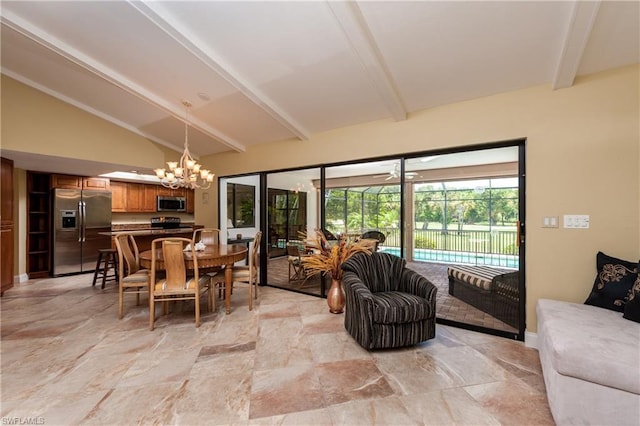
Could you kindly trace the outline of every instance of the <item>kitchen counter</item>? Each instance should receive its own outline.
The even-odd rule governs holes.
[[[140,252],[151,249],[151,243],[155,238],[171,237],[192,238],[194,229],[193,227],[167,229],[159,229],[153,228],[130,230],[122,230],[100,233],[103,235],[107,235],[111,237],[117,234],[124,232],[130,233],[134,236],[136,243]],[[112,239],[112,248],[115,248],[115,244]]]
[[[193,227],[179,227],[181,228],[168,229],[146,228],[147,229],[120,230],[108,232],[103,232],[99,234],[104,235],[113,236],[119,233],[125,232],[130,233],[135,236],[147,236],[151,235],[158,236],[170,235],[179,234],[186,234],[192,236],[194,229]]]

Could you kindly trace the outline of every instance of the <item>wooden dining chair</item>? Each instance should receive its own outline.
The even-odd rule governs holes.
[[[220,243],[220,230],[215,228],[200,228],[193,231],[193,240],[195,243],[202,242],[206,245],[215,245]]]
[[[122,320],[123,314],[124,292],[136,294],[136,304],[140,305],[140,294],[144,293],[148,294],[150,285],[150,270],[140,268],[139,250],[133,235],[129,233],[118,233],[114,237],[118,258],[118,285],[119,289],[118,304],[118,318]]]
[[[195,326],[200,327],[200,297],[206,293],[208,297],[208,307],[210,311],[214,302],[211,287],[211,278],[205,275],[200,278],[195,247],[192,239],[174,237],[176,238],[160,238],[152,241],[151,281],[149,302],[150,318],[150,330],[154,330],[155,316],[155,302],[163,302],[164,314],[168,313],[168,302],[180,300],[193,300],[195,307]],[[187,271],[184,248],[188,244],[191,248],[187,251],[193,261],[192,277],[187,275]],[[161,250],[165,273],[163,277],[157,274],[158,251]]]
[[[234,265],[232,272],[232,291],[236,283],[246,284],[249,291],[249,310],[252,310],[253,306],[253,300],[258,298],[259,294],[258,280],[259,276],[259,249],[261,240],[262,232],[258,231],[255,235],[254,240],[251,246],[249,256],[249,265]],[[214,279],[221,288],[224,288],[224,272],[215,276]]]

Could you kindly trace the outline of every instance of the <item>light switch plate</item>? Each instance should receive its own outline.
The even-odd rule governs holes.
[[[558,221],[558,216],[547,216],[543,217],[543,222],[542,227],[545,228],[558,228],[558,224],[559,220]]]
[[[587,229],[589,228],[590,219],[589,215],[564,215],[563,220],[564,228]]]

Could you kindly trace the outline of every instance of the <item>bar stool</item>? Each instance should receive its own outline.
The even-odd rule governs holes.
[[[101,288],[104,289],[106,281],[117,281],[118,279],[117,251],[114,249],[99,249],[99,252],[93,279],[92,286],[95,286],[99,273],[102,280]],[[112,270],[111,274],[108,273]]]

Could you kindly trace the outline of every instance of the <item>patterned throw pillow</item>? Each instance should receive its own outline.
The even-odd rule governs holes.
[[[638,275],[629,296],[628,301],[625,305],[624,311],[623,318],[631,320],[640,323],[640,275]]]
[[[585,303],[586,304],[600,307],[620,312],[624,312],[625,304],[629,298],[633,286],[638,276],[638,263],[626,261],[609,256],[599,251],[597,257],[597,275],[592,290]]]

